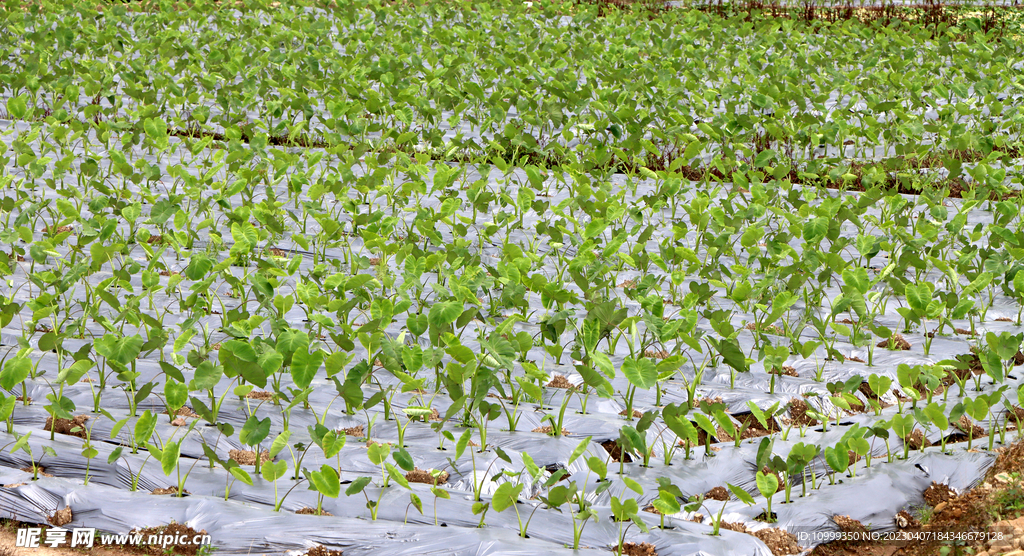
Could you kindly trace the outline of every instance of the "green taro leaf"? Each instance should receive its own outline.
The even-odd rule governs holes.
[[[642,358],[638,360],[628,356],[623,363],[622,370],[624,375],[631,384],[644,390],[650,389],[657,384],[658,373],[657,368],[654,362],[646,358]]]

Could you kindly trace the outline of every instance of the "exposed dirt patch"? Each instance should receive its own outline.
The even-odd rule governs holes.
[[[260,390],[254,390],[249,392],[245,397],[249,399],[262,400],[272,400],[274,396],[272,392]]]
[[[656,548],[653,544],[645,542],[638,543],[632,542],[627,542],[622,544],[622,550],[621,554],[627,556],[657,556]]]
[[[901,510],[894,518],[894,523],[899,530],[904,530],[906,529],[920,527],[920,521],[907,510]]]
[[[913,346],[900,334],[895,332],[889,339],[881,341],[877,345],[877,347],[898,350],[909,350]]]
[[[54,425],[52,416],[47,418],[44,428],[44,430],[49,431],[53,430],[54,432],[71,436],[75,436],[83,439],[87,438],[87,431],[84,423],[90,418],[86,415],[78,415],[71,419],[64,419],[60,418],[56,419],[56,425]]]
[[[927,440],[923,433],[920,429],[915,429],[905,440],[910,449],[914,450],[918,450],[924,447],[932,446],[931,442]]]
[[[322,509],[318,512],[316,508],[308,507],[304,507],[295,511],[296,514],[301,515],[311,515],[330,516],[334,515]]]
[[[177,417],[171,421],[171,425],[177,427],[186,426],[188,425],[187,420],[183,417]]]
[[[573,385],[565,376],[556,374],[552,375],[552,379],[547,383],[547,387],[555,388],[574,389]]]
[[[799,374],[795,368],[791,366],[785,365],[780,368],[774,367],[766,372],[770,374],[782,375],[786,376],[795,377],[799,377]]]
[[[54,475],[50,473],[46,472],[46,467],[36,465],[36,469],[39,476],[50,477],[54,477]],[[34,469],[30,466],[20,468],[20,470],[25,472],[32,473]]]
[[[25,397],[20,395],[15,397],[16,401],[23,402],[25,401]],[[33,399],[30,395],[27,399],[27,400],[30,405],[33,401]]]
[[[315,545],[314,547],[310,548],[307,552],[305,556],[342,556],[343,552],[339,550],[333,550],[329,549],[322,545]]]
[[[623,453],[621,449],[615,440],[607,440],[601,443],[602,447],[608,452],[612,460],[616,462],[624,461],[626,463],[632,462],[632,457],[627,453]]]
[[[812,418],[807,415],[808,405],[805,400],[798,398],[792,398],[789,403],[790,421],[793,425],[800,427],[805,426],[815,426],[819,424],[818,420]]]
[[[710,500],[723,501],[727,501],[731,498],[729,492],[724,486],[716,486],[709,490],[705,495],[705,499]]]
[[[1008,317],[1001,317],[994,319],[997,322],[1013,322],[1013,319]]]
[[[179,495],[179,490],[177,486],[169,486],[171,487],[160,488],[154,489],[150,494],[157,495]],[[186,495],[190,494],[189,491],[185,490],[184,493]]]
[[[736,532],[743,533],[749,533],[748,529],[746,528],[745,524],[737,522],[738,523],[724,522],[724,521],[720,523],[720,528]]]
[[[933,481],[931,485],[924,491],[923,495],[926,503],[933,507],[937,507],[940,503],[945,502],[957,496],[955,491],[954,491],[947,485],[938,483]]]
[[[1011,419],[1011,422],[1024,424],[1024,407],[1018,406],[1013,406],[1006,412],[1007,418]]]
[[[198,535],[203,536],[207,535],[206,530],[198,531],[186,525],[173,522],[164,526],[133,530],[131,534],[141,534],[145,539],[152,535],[163,535],[167,538],[181,539],[183,542],[165,547],[158,545],[125,545],[125,550],[142,554],[160,555],[169,553],[178,556],[193,556],[198,554],[203,545],[191,544],[192,539]]]
[[[774,418],[766,418],[766,422],[767,428],[761,424],[755,416],[751,413],[733,415],[741,424],[746,426],[743,436],[744,439],[748,438],[764,436],[780,431],[781,429]]]
[[[891,406],[891,404],[885,403],[871,388],[869,382],[863,382],[858,389],[861,394],[865,396],[866,399],[875,401],[879,403],[882,408],[886,408]]]
[[[355,437],[360,438],[364,437],[364,425],[358,425],[353,427],[343,428],[335,432],[343,433],[347,436],[351,436]]]
[[[255,465],[256,461],[256,453],[252,450],[243,450],[233,449],[229,451],[229,458],[241,465]],[[270,457],[269,450],[263,450],[260,455],[261,459],[261,463],[264,462],[270,461]]]
[[[972,422],[967,415],[962,415],[958,421],[953,425],[958,429],[963,432],[963,434],[975,439],[987,436],[987,432],[981,427]]]
[[[409,471],[405,475],[406,480],[411,483],[418,483],[432,485],[434,486],[446,484],[449,477],[449,473],[445,471],[441,471],[436,478],[432,474],[432,470],[423,470],[416,467],[413,471]]]
[[[428,416],[429,421],[440,422],[444,420],[440,413],[438,409],[434,408],[431,408],[431,413],[429,417]]]
[[[853,519],[846,515],[833,515],[832,519],[834,523],[839,526],[840,530],[844,532],[851,532],[862,533],[867,531],[866,527],[857,520]]]
[[[176,416],[192,418],[198,418],[200,417],[192,408],[187,406],[184,406],[175,411]],[[168,412],[165,410],[160,413],[167,416]]]
[[[73,518],[73,515],[70,506],[66,506],[59,510],[55,511],[53,515],[48,517],[47,520],[50,524],[56,527],[61,527],[71,522]]]
[[[863,359],[859,357],[855,356],[851,356],[846,358],[847,361],[849,361],[861,363],[865,363],[867,362]]]
[[[670,357],[670,352],[663,350],[644,350],[644,357],[662,360]]]
[[[1024,365],[1024,352],[1018,350],[1012,358],[1013,364],[1015,366],[1019,366]]]
[[[534,428],[531,432],[539,433],[550,434],[554,431],[553,427],[549,425],[545,425]],[[570,432],[563,428],[561,431],[561,435],[565,436],[570,434]]]
[[[795,535],[784,530],[776,528],[766,528],[750,533],[754,536],[766,544],[772,552],[774,556],[786,556],[798,554],[802,552]]]
[[[632,414],[633,418],[634,418],[638,419],[643,417],[643,413],[636,409],[634,409]],[[618,413],[621,416],[625,416],[627,415],[627,411],[628,410],[624,409]]]
[[[962,328],[956,328],[955,327],[954,332],[959,335],[974,336],[978,336],[977,332]]]

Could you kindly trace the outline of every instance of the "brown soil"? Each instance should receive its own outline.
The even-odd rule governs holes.
[[[336,432],[340,433],[344,433],[345,435],[360,438],[364,437],[364,425],[358,425],[356,426],[340,429]]]
[[[789,403],[790,409],[790,420],[792,424],[799,427],[802,426],[814,426],[819,424],[818,420],[812,418],[807,416],[808,405],[805,400],[798,398],[792,398]]]
[[[534,428],[531,432],[549,434],[553,433],[553,427],[549,425],[545,425]],[[570,434],[570,432],[563,428],[561,431],[561,435],[565,436]]]
[[[15,398],[15,400],[20,402],[24,402],[25,400],[26,399],[22,396],[20,395]],[[30,395],[28,398],[28,403],[32,404],[33,400],[33,399]]]
[[[411,483],[418,483],[432,485],[436,486],[446,484],[450,475],[446,472],[442,470],[435,480],[431,473],[432,470],[422,470],[416,467],[413,471],[409,471],[405,475],[406,480]]]
[[[43,233],[58,234],[72,231],[72,228],[69,226],[60,226],[54,227],[46,226],[40,231]]]
[[[16,488],[20,486],[24,486],[26,483],[22,482],[20,483],[11,483],[2,485],[3,488],[7,488],[9,489]]]
[[[65,419],[57,418],[56,423],[55,430],[54,430],[53,417],[48,417],[43,430],[49,431],[53,430],[57,433],[78,437],[83,439],[87,438],[87,431],[84,423],[90,418],[86,415],[79,415],[71,419]]]
[[[736,523],[724,522],[724,521],[720,523],[720,528],[736,532],[743,533],[749,533],[744,523]]]
[[[256,461],[256,453],[252,450],[243,450],[233,449],[229,451],[229,458],[241,465],[255,465]],[[262,462],[270,461],[270,457],[269,450],[263,450],[260,455]]]
[[[48,477],[54,477],[54,475],[49,473],[45,471],[45,467],[36,465],[36,469],[39,476]],[[32,473],[34,469],[30,466],[20,468],[20,470],[25,472]]]
[[[638,419],[643,417],[643,413],[636,409],[634,409],[633,412],[633,418],[634,418]],[[624,409],[618,413],[621,416],[625,416],[627,415],[627,411],[628,410]]]
[[[1012,406],[1006,413],[1008,419],[1015,424],[1020,423],[1024,424],[1024,407],[1018,406]]]
[[[314,547],[310,548],[307,552],[305,556],[342,556],[343,552],[339,550],[331,550],[322,545],[315,545]]]
[[[758,329],[757,323],[748,323],[745,327],[746,330],[759,330],[764,333],[772,334],[777,335],[784,335],[784,330],[776,325],[766,324],[761,325]]]
[[[1012,319],[1008,317],[1000,317],[993,320],[1000,322],[1013,322],[1013,319]]]
[[[863,359],[859,357],[855,356],[851,356],[846,358],[847,361],[849,361],[861,363],[865,363],[867,362]]]
[[[651,504],[650,504],[641,509],[643,510],[642,511],[650,513],[657,515],[661,515],[660,511]]]
[[[147,243],[151,245],[156,244],[162,243],[163,241],[163,236],[159,234],[155,234],[153,235],[149,235],[151,236],[147,239]]]
[[[892,344],[894,350],[907,350],[911,349],[911,345],[900,333],[895,333],[891,338],[882,341],[877,344],[877,347],[884,348],[889,348],[890,344]]]
[[[552,379],[550,381],[547,385],[547,387],[556,388],[574,389],[574,386],[572,384],[564,375],[552,375]]]
[[[145,539],[150,535],[164,535],[180,538],[190,544],[176,544],[165,547],[157,545],[125,545],[126,551],[144,554],[162,555],[170,553],[176,556],[193,556],[198,554],[203,545],[194,545],[190,543],[194,536],[207,534],[206,530],[198,531],[186,525],[173,522],[164,526],[133,530],[131,534],[141,534]]]
[[[187,406],[180,407],[175,413],[176,416],[194,418],[199,418],[200,416],[191,408]],[[167,416],[168,412],[165,410],[160,413]]]
[[[708,491],[705,495],[705,499],[709,500],[724,501],[728,501],[730,497],[729,491],[723,486],[716,486]]]
[[[427,418],[431,421],[440,422],[444,420],[440,413],[436,408],[431,408],[431,415]]]
[[[962,415],[958,421],[953,425],[958,429],[964,433],[964,434],[976,439],[987,436],[987,432],[981,427],[972,422],[967,415]]]
[[[766,544],[772,552],[774,556],[787,556],[801,553],[802,551],[797,541],[797,537],[788,531],[776,528],[765,528],[752,533],[751,534]]]
[[[934,482],[924,491],[923,495],[926,503],[933,507],[956,497],[956,493],[946,485],[938,483]]]
[[[923,433],[920,429],[915,429],[906,439],[905,441],[912,450],[918,450],[924,447],[931,446],[931,442],[927,440]]]
[[[777,368],[770,369],[768,372],[770,374],[783,375],[793,377],[798,377],[799,374],[794,367],[786,365],[781,367],[781,369]]]
[[[622,550],[621,554],[627,556],[657,556],[656,547],[652,544],[645,542],[638,543],[632,542],[626,542],[622,544]]]
[[[780,492],[784,491],[786,483],[781,476],[777,472],[770,469],[770,468],[766,466],[762,468],[761,472],[766,475],[773,475],[776,479],[778,484],[776,492]]]
[[[631,280],[626,280],[618,284],[617,288],[635,288],[637,283],[636,280],[630,279]]]
[[[272,400],[275,395],[271,392],[261,390],[254,390],[249,392],[245,397],[249,399],[264,400]]]
[[[879,403],[882,408],[886,408],[891,406],[891,404],[886,403],[881,400],[874,392],[871,388],[869,382],[863,382],[857,390],[869,400],[873,400]]]
[[[920,523],[919,520],[906,510],[902,510],[894,517],[894,522],[898,529],[901,530],[920,527]]]
[[[670,352],[663,350],[644,350],[644,357],[652,358],[660,360],[666,359],[670,356]]]
[[[721,396],[717,396],[713,398],[704,397],[696,400],[697,404],[699,405],[705,402],[709,404],[720,404],[725,402]]]
[[[782,430],[774,418],[766,418],[767,429],[763,426],[752,413],[748,413],[734,416],[743,425],[747,425],[747,429],[744,433],[743,438],[747,438],[765,436]]]
[[[334,515],[322,509],[318,512],[316,508],[308,507],[304,507],[295,511],[296,514],[301,515],[309,515],[330,516]]]
[[[624,454],[615,440],[609,440],[602,442],[602,446],[609,454],[613,462],[618,462],[623,461],[626,463],[632,462],[632,457],[627,453]]]
[[[176,417],[175,419],[171,421],[171,425],[177,427],[186,426],[188,425],[187,420],[183,417]]]
[[[179,490],[177,486],[170,486],[170,487],[154,489],[150,494],[157,495],[179,495]],[[186,495],[190,494],[189,491],[185,490],[184,493]]]
[[[862,533],[867,531],[866,527],[857,520],[845,515],[833,515],[832,519],[839,527],[842,532],[851,532]]]
[[[962,328],[955,328],[954,331],[957,334],[961,335],[974,336],[978,336],[977,332],[973,332],[970,330]]]
[[[47,520],[50,524],[56,527],[61,527],[71,522],[73,518],[73,515],[70,506],[65,506],[64,508],[56,511]]]

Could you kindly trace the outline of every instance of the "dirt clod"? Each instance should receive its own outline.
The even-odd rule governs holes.
[[[965,434],[975,439],[987,436],[987,432],[981,427],[972,422],[967,415],[962,415],[958,421],[954,425]]]
[[[851,518],[847,515],[833,515],[831,520],[839,526],[840,530],[844,532],[848,532],[863,533],[867,531],[866,527],[859,521]]]
[[[602,447],[608,452],[614,462],[624,461],[626,463],[632,462],[632,457],[627,453],[623,453],[620,447],[615,440],[607,440],[601,443]]]
[[[724,486],[716,486],[709,490],[705,495],[705,499],[709,500],[722,501],[727,501],[731,498],[729,492]]]
[[[920,429],[915,429],[905,440],[909,447],[913,450],[918,450],[924,447],[931,446],[931,442],[926,438]]]
[[[39,476],[48,477],[53,477],[54,475],[45,471],[46,468],[42,466],[36,466],[36,471]],[[20,468],[20,470],[25,472],[32,473],[34,469],[30,466]]]
[[[304,507],[295,511],[296,514],[301,515],[311,515],[330,516],[334,515],[322,509],[318,512],[316,508],[308,507]]]
[[[633,417],[638,419],[643,417],[643,413],[636,409],[634,409],[633,412]],[[624,409],[618,413],[621,416],[625,416],[627,415],[627,411],[628,410]]]
[[[955,492],[947,485],[939,483],[933,481],[931,485],[924,491],[923,495],[926,503],[933,507],[938,506],[940,503],[945,502],[957,496]]]
[[[434,486],[446,484],[449,477],[449,473],[445,471],[441,471],[436,478],[432,474],[432,470],[423,470],[416,467],[413,471],[409,471],[405,475],[406,480],[411,483],[418,483],[432,485]]]
[[[657,556],[656,548],[653,544],[645,542],[638,543],[632,542],[626,542],[622,544],[622,555],[629,556]]]
[[[260,390],[254,390],[249,392],[245,397],[249,399],[264,400],[269,400],[273,399],[274,395],[272,392]]]
[[[531,432],[548,434],[552,434],[553,430],[554,430],[552,426],[548,425],[545,425],[534,428]],[[563,428],[561,431],[561,435],[565,436],[570,434],[570,432]]]
[[[64,419],[60,418],[56,419],[56,424],[54,429],[52,416],[47,418],[44,428],[47,432],[52,430],[57,433],[78,437],[83,439],[87,438],[87,431],[84,425],[89,418],[87,415],[78,415],[71,419]]]
[[[808,405],[805,400],[798,398],[792,398],[789,404],[790,420],[792,424],[799,427],[802,426],[815,426],[819,424],[817,420],[812,418],[807,415]]]
[[[243,450],[233,449],[229,451],[229,458],[241,465],[255,465],[256,461],[256,453],[252,450]],[[270,455],[268,450],[265,450],[260,453],[261,462],[266,462],[271,460]]]
[[[570,381],[564,376],[555,374],[552,377],[549,383],[547,383],[547,387],[556,388],[574,389],[574,387]]]
[[[177,486],[168,486],[170,487],[160,488],[154,489],[150,494],[157,495],[179,495],[179,490]],[[188,490],[184,490],[184,494],[186,495],[190,494]]]
[[[361,438],[365,436],[364,431],[364,425],[358,425],[353,427],[343,428],[335,432],[343,433],[347,436]]]
[[[163,526],[146,528],[141,530],[135,529],[130,533],[141,535],[144,539],[152,535],[163,536],[162,538],[182,539],[180,543],[163,547],[159,545],[124,545],[124,550],[141,554],[161,555],[170,553],[179,556],[193,556],[198,554],[203,545],[199,544],[191,544],[192,539],[198,536],[202,537],[208,535],[205,530],[197,531],[187,525],[173,522]]]
[[[888,339],[882,341],[877,344],[877,347],[884,348],[889,348],[891,344],[893,350],[903,350],[903,351],[911,349],[911,345],[900,333],[895,333]]]
[[[646,357],[661,360],[668,358],[671,354],[667,351],[663,350],[644,350],[644,357]]]
[[[342,556],[343,552],[339,550],[331,550],[327,548],[322,545],[315,545],[314,547],[310,548],[307,552],[305,556]]]
[[[65,507],[54,512],[52,516],[48,517],[47,521],[56,527],[61,527],[71,522],[73,518],[70,506],[65,506]]]
[[[774,556],[787,556],[801,553],[802,551],[797,541],[797,537],[788,531],[776,528],[766,528],[750,533],[754,536],[766,544],[772,552]]]

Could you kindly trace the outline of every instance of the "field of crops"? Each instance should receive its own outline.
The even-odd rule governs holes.
[[[841,530],[895,531],[922,516],[937,491],[959,493],[978,485],[1024,419],[1024,271],[1021,177],[1024,45],[1012,31],[962,16],[955,25],[733,17],[683,7],[655,12],[553,2],[229,2],[101,4],[6,1],[0,15],[0,467],[0,516],[50,526],[120,532],[176,524],[211,535],[215,554],[503,554],[784,555],[811,548]]]

